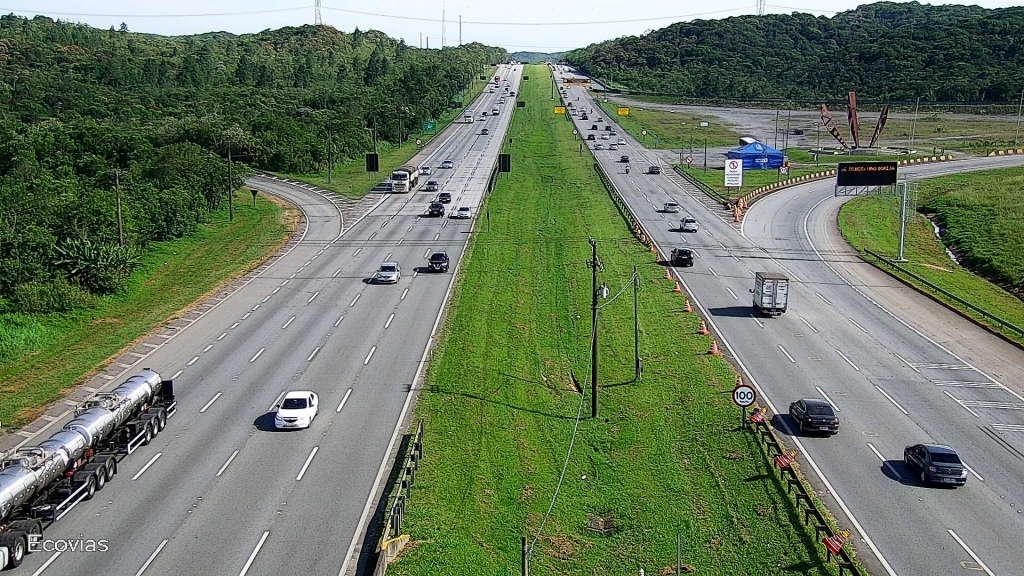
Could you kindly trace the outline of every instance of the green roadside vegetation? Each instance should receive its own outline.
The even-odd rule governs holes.
[[[918,201],[921,213],[913,212],[906,231],[905,256],[909,261],[901,266],[973,304],[1020,327],[1024,327],[1024,304],[1020,297],[1024,292],[1024,253],[1019,249],[1024,232],[1024,205],[1018,193],[1024,186],[1024,169],[1013,168],[927,179],[920,182]],[[895,198],[865,197],[852,200],[843,206],[839,215],[840,230],[851,245],[862,253],[867,248],[891,259],[897,258],[899,203]],[[1024,343],[1024,338],[1014,332],[1004,331],[992,322],[908,276],[900,275],[908,282],[1016,341]],[[936,237],[928,215],[943,228],[943,239],[954,249],[966,267],[957,264],[946,254],[946,245]]]
[[[659,148],[690,149],[691,145],[695,150],[704,146],[706,137],[708,147],[732,146],[738,144],[741,135],[711,116],[698,116],[687,113],[629,107],[629,115],[619,116],[617,112],[619,106],[613,101],[604,102],[598,93],[596,99],[606,117],[615,121],[632,136],[650,148]],[[702,128],[698,125],[702,121],[709,121],[709,126]],[[653,143],[656,136],[659,140],[657,144]],[[642,130],[647,130],[647,136],[643,135]]]
[[[297,212],[260,194],[254,208],[251,194],[243,189],[234,196],[234,220],[229,223],[227,210],[214,211],[195,234],[178,240],[152,243],[123,291],[114,295],[94,298],[94,305],[65,314],[38,315],[0,314],[0,420],[8,431],[28,422],[40,414],[45,405],[58,399],[72,386],[131,343],[205,295],[257,266],[280,246],[297,223]]]
[[[312,174],[278,174],[281,176],[315,185],[326,190],[330,190],[351,199],[361,199],[396,168],[404,164],[417,153],[450,124],[461,116],[463,111],[483,90],[494,75],[493,67],[483,74],[486,80],[475,79],[473,86],[461,99],[462,107],[448,110],[436,122],[436,130],[432,132],[419,131],[408,136],[403,145],[399,146],[380,140],[378,144],[380,173],[376,174],[366,172],[364,158],[353,159],[335,166],[332,175],[332,182],[328,184],[326,171]],[[414,141],[421,138],[422,144],[417,146]]]
[[[725,360],[707,354],[711,339],[697,334],[698,318],[683,311],[684,302],[653,257],[633,237],[595,174],[590,155],[580,156],[568,122],[552,121],[548,79],[524,83],[526,107],[517,110],[510,132],[512,173],[502,177],[480,211],[489,213],[489,226],[477,226],[462,264],[445,326],[419,396],[415,417],[425,419],[424,453],[402,529],[412,540],[388,574],[466,576],[519,573],[520,535],[536,535],[557,487],[580,408],[583,415],[559,492],[530,561],[536,574],[636,574],[641,566],[649,575],[674,573],[677,533],[682,541],[682,562],[702,574],[835,573],[806,529],[753,434],[738,430],[739,413],[729,397],[736,376]],[[595,238],[603,266],[598,277],[611,291],[600,311],[600,418],[590,419],[589,374],[591,274],[589,237]],[[632,274],[635,265],[639,275],[639,352],[644,360],[643,379],[634,382]],[[610,519],[617,528],[607,536],[587,529],[592,516]],[[543,66],[527,71],[535,79],[549,75]],[[571,375],[589,392],[582,399]]]

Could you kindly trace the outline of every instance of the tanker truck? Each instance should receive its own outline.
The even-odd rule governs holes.
[[[393,192],[398,193],[408,193],[418,184],[419,168],[411,163],[400,167],[393,171],[391,177],[393,185]]]
[[[25,447],[0,455],[0,569],[18,567],[30,551],[29,543],[41,539],[44,528],[59,520],[81,501],[90,499],[109,482],[117,471],[119,462],[142,446],[147,445],[164,427],[176,410],[173,382],[162,380],[158,373],[147,368],[110,392],[95,394],[77,406],[72,420],[47,440],[34,447]]]

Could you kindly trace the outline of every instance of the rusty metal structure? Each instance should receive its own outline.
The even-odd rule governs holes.
[[[845,150],[851,149],[848,145],[840,134],[835,124],[833,117],[825,104],[822,104],[820,113],[822,124]]]
[[[860,148],[859,125],[856,92],[851,90],[848,94],[848,107],[847,114],[853,140],[853,148]],[[851,146],[846,142],[839,132],[834,119],[826,104],[822,104],[820,113],[822,124],[842,147],[845,150],[850,150]],[[882,109],[868,147],[874,147],[886,122],[889,110],[889,105],[885,104]]]
[[[870,142],[869,148],[874,146],[882,129],[883,129],[886,122],[889,109],[889,105],[885,104],[881,112]]]
[[[854,144],[854,148],[859,148],[859,125],[857,115],[857,107],[856,92],[851,90],[848,94],[848,119]]]

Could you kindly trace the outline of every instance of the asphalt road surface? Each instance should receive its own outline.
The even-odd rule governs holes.
[[[422,214],[437,192],[384,195],[379,205],[357,222],[344,222],[333,197],[271,178],[254,178],[249,184],[292,201],[304,211],[306,223],[301,241],[268,269],[139,363],[174,379],[180,407],[165,429],[152,443],[121,462],[119,473],[94,500],[82,503],[46,531],[46,539],[107,539],[109,552],[34,553],[27,557],[19,573],[51,576],[171,574],[261,575],[353,573],[352,552],[376,496],[387,459],[412,399],[416,382],[483,196],[515,106],[512,98],[498,116],[470,124],[454,123],[415,161],[433,166],[434,174],[419,181],[438,180],[454,200],[445,208],[472,207],[473,219],[426,218]],[[273,429],[273,407],[287,390],[312,390],[320,396],[320,410],[309,430],[278,432]],[[384,260],[398,261],[403,273],[397,285],[376,285],[367,281]],[[453,263],[449,274],[426,273],[427,256],[435,250],[447,250]],[[522,69],[504,66],[497,72],[517,91]],[[502,94],[483,94],[471,108],[489,110]],[[437,169],[445,158],[456,163],[452,170]],[[57,430],[58,421],[38,442]]]
[[[844,199],[833,197],[833,181],[816,182],[776,193],[756,203],[741,226],[725,220],[663,175],[642,174],[648,163],[657,164],[657,156],[617,129],[628,145],[593,153],[665,254],[675,247],[691,248],[696,254],[694,267],[675,270],[735,359],[779,414],[788,412],[789,403],[801,398],[824,398],[837,408],[842,430],[834,438],[791,434],[797,428],[787,415],[772,422],[801,451],[801,463],[842,525],[855,529],[855,542],[867,566],[876,574],[925,575],[968,573],[1020,574],[1024,559],[1019,535],[1024,532],[1024,495],[1020,490],[1024,459],[1024,353],[860,261],[838,235],[834,217]],[[920,442],[948,444],[956,448],[970,469],[967,486],[954,490],[921,485],[902,463],[903,447]],[[750,291],[755,271],[782,272],[793,280],[789,311],[777,319],[753,315]],[[978,158],[902,169],[901,177],[917,178],[961,171],[1024,164],[1024,157]],[[678,233],[678,220],[689,213],[701,221],[698,233]],[[670,199],[682,205],[683,214],[663,214],[658,210]],[[588,101],[585,90],[570,87],[568,101]],[[599,113],[576,125],[582,134],[588,134]],[[618,160],[622,153],[632,156],[631,175]]]

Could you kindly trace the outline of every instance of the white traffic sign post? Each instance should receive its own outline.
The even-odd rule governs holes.
[[[416,145],[420,145],[422,144],[422,140],[418,138],[415,141]]]
[[[745,426],[746,416],[746,408],[752,405],[756,399],[756,392],[751,386],[738,383],[734,389],[732,395],[734,403],[741,408],[741,428]]]
[[[578,130],[574,128],[572,132],[574,136],[574,140],[575,140],[578,133]]]
[[[724,185],[727,187],[742,187],[743,177],[743,161],[738,159],[728,159],[725,164],[725,178]]]
[[[688,169],[689,167],[693,160],[692,156],[688,155],[685,158],[685,164],[686,162]]]

